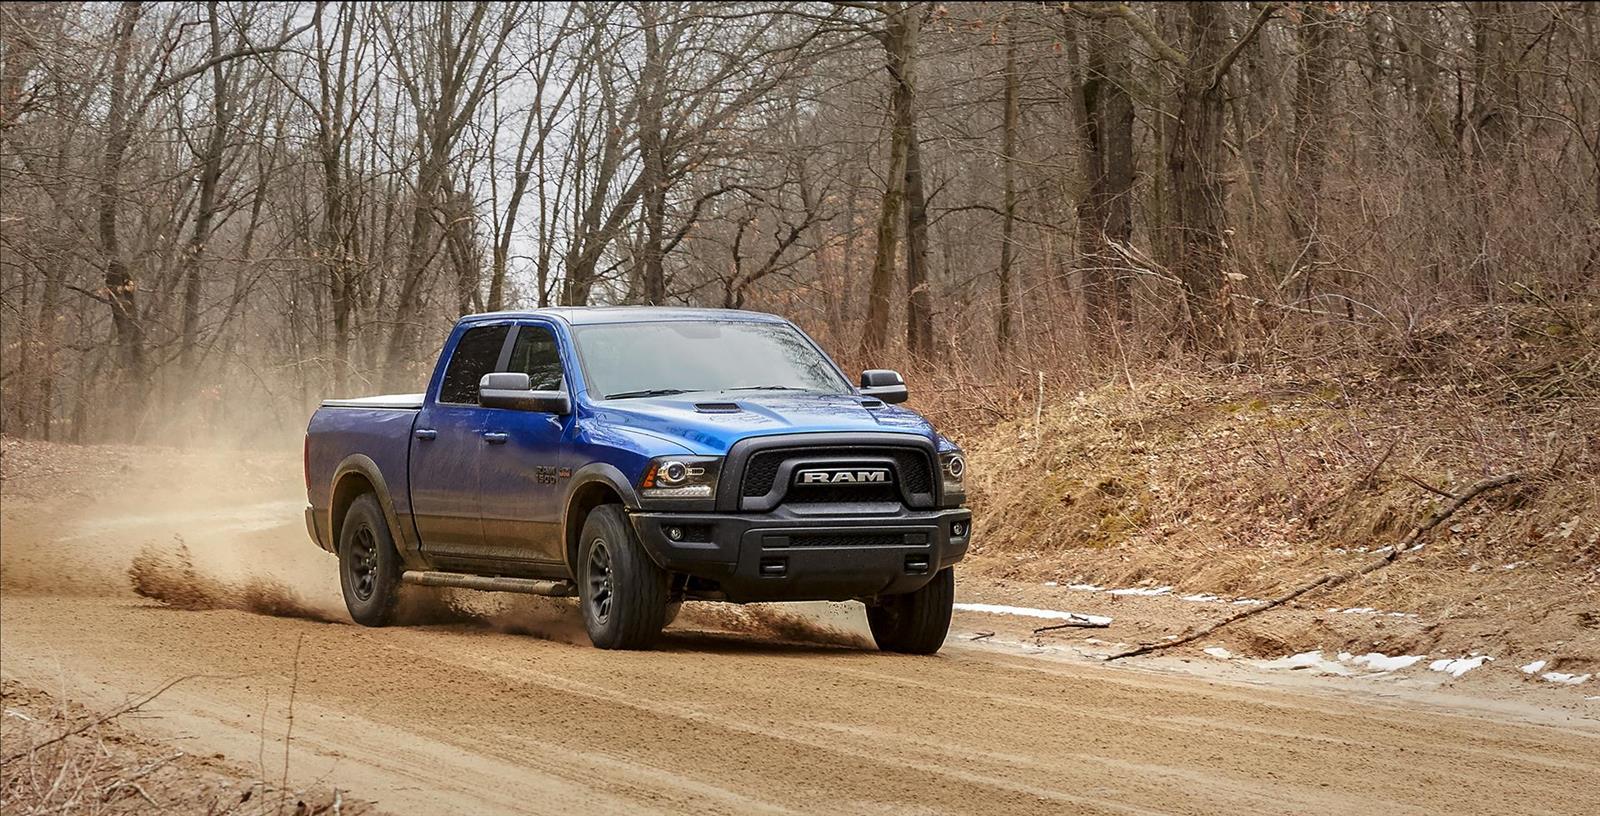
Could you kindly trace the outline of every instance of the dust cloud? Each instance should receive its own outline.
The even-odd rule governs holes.
[[[254,575],[232,583],[196,570],[189,549],[181,537],[175,536],[171,545],[146,545],[128,567],[128,577],[135,593],[173,608],[188,610],[209,610],[232,609],[279,617],[294,617],[326,622],[349,622],[340,610],[309,602],[283,583]]]
[[[795,604],[781,608],[767,605],[740,606],[717,603],[687,605],[679,620],[694,626],[787,641],[833,646],[860,648],[873,648],[869,635],[852,629],[848,620],[814,607],[832,607],[836,605]]]

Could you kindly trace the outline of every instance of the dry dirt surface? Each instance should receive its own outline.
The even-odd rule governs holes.
[[[304,538],[295,462],[123,449],[79,448],[64,456],[8,443],[0,534],[0,668],[7,682],[7,707],[40,691],[107,713],[175,679],[180,681],[116,723],[138,736],[284,783],[336,788],[395,813],[1435,813],[1600,813],[1600,720],[1576,690],[1566,707],[1398,686],[1359,686],[1189,670],[1180,658],[1111,664],[1027,654],[972,635],[995,616],[958,615],[956,635],[937,658],[878,655],[851,633],[774,617],[687,612],[655,652],[609,654],[585,645],[570,607],[531,603],[417,608],[411,626],[377,630],[351,626],[340,607],[333,562]],[[28,746],[9,729],[5,757]]]

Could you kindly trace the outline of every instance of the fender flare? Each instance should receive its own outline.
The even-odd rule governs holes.
[[[360,475],[372,485],[403,562],[410,566],[420,563],[420,555],[413,527],[408,523],[403,523],[394,506],[390,490],[379,466],[370,457],[356,452],[348,456],[335,468],[328,495],[330,499],[326,513],[330,551],[336,552],[338,544],[333,517],[334,506],[333,497],[337,495],[338,487],[344,479],[354,474]]]
[[[577,498],[584,488],[594,484],[601,484],[622,498],[624,508],[630,511],[641,509],[640,500],[632,484],[618,468],[608,463],[595,462],[584,466],[573,473],[562,508],[560,527],[562,533],[564,558],[572,575],[577,576],[577,569],[572,524],[579,520],[572,518],[577,506]]]

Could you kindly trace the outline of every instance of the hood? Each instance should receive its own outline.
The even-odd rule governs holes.
[[[874,408],[865,407],[862,397],[853,395],[781,394],[752,395],[706,392],[676,396],[617,400],[595,405],[591,411],[596,421],[624,426],[681,442],[699,455],[724,455],[734,442],[749,437],[788,433],[823,432],[903,432],[939,441],[931,425],[914,411],[885,404]],[[696,406],[737,406],[737,410],[705,410]]]

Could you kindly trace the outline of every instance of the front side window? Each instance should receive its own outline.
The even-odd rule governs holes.
[[[605,400],[704,391],[798,391],[828,394],[850,394],[851,389],[832,364],[805,336],[789,324],[760,322],[664,321],[579,326],[572,333],[592,392]]]
[[[556,391],[561,389],[563,370],[556,339],[552,332],[546,327],[534,325],[523,325],[519,329],[507,368],[509,372],[529,374],[531,381],[531,389],[538,390]]]
[[[484,375],[494,371],[510,327],[506,325],[471,327],[462,336],[456,346],[446,369],[438,398],[439,402],[461,404],[477,404],[479,394],[479,382]]]

